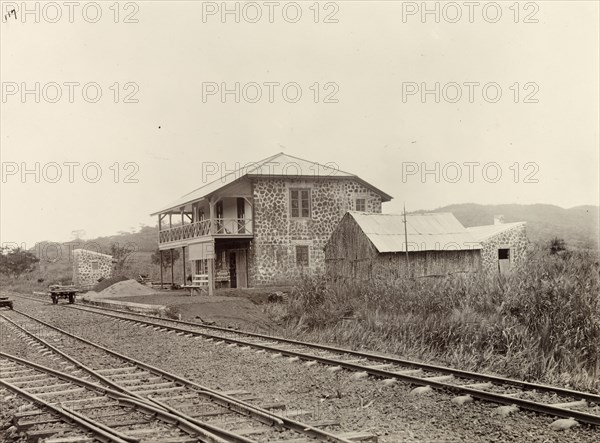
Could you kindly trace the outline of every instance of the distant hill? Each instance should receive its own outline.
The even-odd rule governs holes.
[[[133,250],[143,252],[154,252],[158,245],[157,240],[158,236],[157,231],[157,227],[144,226],[138,232],[120,232],[114,235],[89,239],[78,239],[67,242],[57,243],[50,241],[44,241],[37,243],[34,252],[38,254],[42,251],[48,250],[48,254],[53,253],[56,245],[60,245],[63,249],[64,254],[68,253],[71,249],[83,248],[110,255],[111,247],[113,244]]]
[[[540,204],[528,205],[499,205],[455,204],[431,210],[413,212],[452,212],[465,227],[493,224],[495,215],[503,215],[506,223],[521,221],[527,222],[527,233],[530,240],[536,242],[546,242],[555,237],[563,238],[570,248],[599,249],[599,216],[600,208],[596,206],[581,206],[565,209],[557,206]],[[45,278],[59,275],[70,279],[71,272],[70,251],[77,247],[82,247],[107,254],[111,254],[111,245],[115,244],[135,252],[128,257],[125,275],[134,277],[141,273],[151,274],[156,280],[160,272],[158,266],[151,264],[151,255],[157,248],[157,227],[144,226],[137,232],[123,232],[110,236],[81,240],[78,246],[74,245],[75,241],[62,243],[41,242],[32,250],[41,259],[40,270]],[[177,282],[181,271],[179,262],[174,268]],[[56,259],[59,253],[61,258]],[[58,247],[61,251],[57,252]]]
[[[527,222],[527,233],[530,240],[544,242],[556,237],[563,238],[566,242],[568,247],[575,248],[599,248],[599,216],[600,208],[596,206],[579,206],[567,209],[552,205],[541,204],[523,205],[514,204],[498,205],[457,204],[438,208],[430,212],[452,212],[465,227],[493,224],[495,215],[503,215],[506,223],[522,221]]]

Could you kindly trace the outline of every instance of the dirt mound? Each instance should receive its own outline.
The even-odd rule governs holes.
[[[129,279],[115,283],[99,292],[98,296],[104,298],[111,297],[143,296],[157,294],[154,290],[137,282],[138,281]]]
[[[111,286],[115,284],[116,283],[123,281],[128,280],[128,277],[122,276],[115,276],[108,278],[104,279],[97,284],[91,290],[97,293],[98,293]]]

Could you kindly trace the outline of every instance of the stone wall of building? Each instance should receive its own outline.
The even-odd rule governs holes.
[[[366,212],[381,212],[381,196],[352,179],[297,179],[259,178],[253,180],[254,214],[254,238],[250,245],[248,265],[250,287],[256,286],[287,283],[304,273],[311,274],[324,272],[324,247],[334,229],[347,211],[356,209],[356,198],[364,198]],[[311,215],[309,219],[294,218],[290,217],[290,190],[295,188],[309,188],[311,192]],[[308,267],[298,266],[296,262],[296,245],[308,245],[309,259]]]
[[[482,270],[486,272],[498,272],[498,249],[503,248],[510,248],[510,264],[511,268],[519,266],[526,258],[527,253],[529,249],[529,241],[526,234],[526,225],[522,224],[508,229],[502,232],[480,242],[482,246],[481,254]]]
[[[73,252],[73,284],[81,287],[95,285],[100,278],[109,278],[112,274],[113,261],[112,256],[96,252],[83,249],[75,249]]]

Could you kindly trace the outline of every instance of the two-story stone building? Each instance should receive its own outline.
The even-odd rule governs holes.
[[[332,165],[323,165],[281,153],[226,174],[186,195],[151,215],[158,215],[159,229],[159,248],[162,252],[182,247],[184,257],[192,263],[192,273],[209,275],[209,287],[222,286],[241,288],[284,283],[303,273],[324,271],[324,247],[334,229],[347,211],[358,211],[380,213],[383,202],[391,201],[392,197],[353,174],[342,171]]]

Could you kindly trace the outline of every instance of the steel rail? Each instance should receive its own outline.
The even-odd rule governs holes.
[[[167,326],[145,320],[137,320],[113,314],[98,312],[98,314],[142,324],[170,329],[178,332],[210,338],[233,344],[247,346],[298,358],[305,361],[315,361],[332,366],[336,366],[356,372],[365,372],[376,377],[396,379],[422,386],[429,386],[456,393],[467,394],[479,399],[507,405],[516,405],[522,408],[544,414],[567,418],[574,418],[584,423],[599,426],[600,422],[600,416],[580,411],[568,409],[510,396],[442,382],[370,367],[363,365],[286,349],[282,349],[256,343],[194,331],[173,326]],[[546,392],[560,393],[561,395],[584,399],[600,404],[600,396],[589,393],[583,393],[559,388],[555,390],[551,387],[544,385],[538,385],[544,387]],[[512,384],[510,378],[506,383],[503,378],[470,373],[466,371],[458,371],[449,370],[452,375],[456,375],[462,378],[493,381],[500,385]],[[430,370],[437,371],[437,366],[431,365],[417,366],[417,367]],[[350,354],[368,358],[363,354],[356,352]],[[538,386],[534,384],[530,384],[532,390],[536,390]],[[300,346],[304,343],[291,340],[295,344]],[[392,358],[387,363],[394,363]],[[486,378],[475,377],[481,375]]]
[[[227,396],[219,392],[203,386],[133,358],[126,356],[115,351],[63,330],[46,322],[21,311],[14,309],[13,311],[70,337],[97,348],[147,370],[188,387],[193,388],[196,393],[209,399],[220,405],[240,414],[245,414],[250,416],[255,419],[271,426],[282,427],[293,430],[304,435],[324,441],[336,443],[353,443],[349,440],[344,438],[310,425],[282,416],[272,413],[259,407],[235,398]],[[0,314],[0,317],[6,317]]]
[[[130,437],[103,424],[81,414],[72,409],[61,408],[69,415],[73,417],[78,418],[85,421],[89,421],[97,427],[102,430],[108,433],[112,433],[123,440],[130,443],[137,443],[141,440],[137,438]]]
[[[115,316],[103,312],[93,311],[97,309],[103,311],[109,311],[124,315],[138,316],[151,319],[175,323],[193,327],[215,330],[226,333],[241,335],[264,340],[277,341],[283,343],[311,348],[334,353],[349,355],[387,364],[393,364],[448,374],[464,378],[474,379],[479,381],[494,382],[505,385],[512,385],[520,388],[569,396],[600,404],[600,395],[558,387],[480,373],[402,359],[383,355],[320,344],[295,340],[282,337],[235,330],[215,326],[164,318],[138,313],[120,311],[115,309],[93,306],[76,306],[71,305],[67,307],[83,311],[90,312],[115,318]],[[194,334],[194,333],[203,334],[198,331],[194,331],[150,322],[144,322],[148,325],[172,329],[176,331]],[[145,323],[141,320],[137,320],[120,317],[126,321]],[[225,340],[225,337],[216,336],[209,337]]]
[[[126,392],[126,389],[107,378],[93,369],[80,362],[76,359],[70,356],[23,327],[1,313],[0,317],[9,322],[14,326],[27,335],[53,351],[94,377],[100,380],[107,385],[120,392]],[[127,394],[136,397],[144,402],[144,398],[132,392],[127,392]]]
[[[204,427],[191,422],[188,416],[178,411],[174,413],[166,412],[162,409],[149,405],[145,402],[142,402],[132,397],[122,397],[120,402],[146,411],[152,413],[160,419],[166,422],[174,425],[191,435],[193,435],[201,441],[208,443],[229,443],[232,441],[240,441],[238,440],[226,440],[218,436],[207,431]],[[226,432],[217,428],[221,434]]]
[[[59,350],[52,345],[43,340],[5,316],[0,313],[0,317],[8,321],[20,330],[32,337],[45,346],[53,350],[78,367],[84,370],[91,375],[99,379],[103,382],[114,388],[121,393],[121,398],[125,398],[124,393],[128,397],[134,398],[139,402],[144,403],[149,406],[155,408],[147,399],[131,391],[126,389],[106,378],[96,371],[92,369],[65,353]],[[254,441],[228,431],[224,430],[212,425],[207,425],[206,429],[210,428],[213,432],[218,431],[219,435],[228,438],[228,441],[240,443],[255,443]],[[196,426],[204,426],[203,422],[192,418],[180,412],[176,413],[188,422],[191,423],[189,419],[193,420]],[[223,443],[223,440],[218,439],[214,439],[215,435],[211,435],[205,432],[207,440],[207,442]],[[128,362],[130,361],[126,356],[119,356]],[[59,332],[69,334],[63,330]],[[23,315],[28,315],[17,311]],[[52,325],[45,325],[48,326],[52,328]],[[87,343],[93,345],[93,343]]]
[[[365,372],[371,375],[383,378],[393,378],[421,386],[429,386],[457,393],[465,393],[480,399],[508,405],[517,405],[524,409],[531,410],[539,413],[567,418],[573,417],[584,423],[600,426],[600,416],[514,397],[441,382],[393,372],[353,363],[260,344],[167,325],[144,320],[136,320],[125,316],[130,315],[214,330],[300,346],[341,354],[345,354],[388,364],[393,364],[449,374],[462,378],[495,383],[499,385],[510,385],[525,389],[558,394],[600,404],[600,395],[522,381],[410,361],[340,348],[254,333],[233,330],[213,326],[162,318],[136,313],[124,312],[108,308],[72,306],[69,307],[110,317],[198,336],[219,340],[228,343],[247,346],[297,358],[307,361],[317,361],[326,365],[337,366],[356,372]],[[95,311],[95,310],[116,312],[121,315]]]
[[[70,382],[92,390],[100,392],[115,400],[118,400],[128,395],[116,390],[111,389],[96,383],[91,382],[83,378],[74,376],[70,374],[62,372],[53,368],[41,365],[37,363],[21,358],[17,356],[0,351],[0,357],[16,362],[22,365],[30,367],[41,372],[47,373],[53,376]],[[0,377],[2,375],[0,371]]]
[[[92,391],[100,392],[108,397],[118,401],[123,397],[123,393],[105,387],[88,381],[82,378],[74,376],[70,374],[64,373],[55,369],[38,364],[4,352],[0,352],[0,357],[17,363],[25,367],[31,368],[37,371],[49,374],[55,377],[86,388]],[[101,424],[96,422],[95,425],[100,428],[104,428],[108,432],[116,433],[122,439],[132,443],[139,442],[138,438],[129,437],[111,429]],[[64,409],[63,409],[83,420],[88,420],[88,418],[77,413],[70,409]],[[2,378],[2,373],[0,370],[0,381]]]
[[[64,421],[69,424],[74,423],[79,427],[93,434],[95,438],[105,442],[125,443],[129,443],[131,442],[120,437],[113,432],[108,432],[104,429],[96,422],[88,418],[84,419],[73,415],[65,410],[57,407],[45,401],[39,397],[29,393],[14,385],[0,378],[0,385],[20,396],[32,403],[42,405],[42,407],[48,410],[53,414],[58,416]]]
[[[101,393],[121,403],[130,405],[147,413],[158,416],[160,420],[170,424],[177,423],[182,423],[181,429],[190,434],[200,434],[205,442],[210,443],[228,443],[233,440],[226,440],[210,433],[201,427],[204,425],[201,421],[188,417],[179,417],[180,413],[175,413],[166,409],[162,410],[142,399],[117,391],[111,389],[72,375],[21,358],[13,355],[0,352],[0,356],[18,363],[52,375],[56,377]],[[120,438],[129,442],[140,442],[138,438],[130,437],[111,429],[100,423],[95,422],[95,425],[108,431],[117,434]],[[88,418],[71,409],[62,409],[84,420],[89,420]],[[211,427],[220,432],[221,429],[211,425]]]
[[[165,375],[166,373],[160,369],[111,350],[102,346],[63,330],[18,310],[14,311],[59,332],[120,358],[127,362],[134,363],[140,367],[152,372],[156,375],[160,375],[175,381],[181,381],[173,374]],[[92,375],[94,375],[114,388],[120,391],[129,393],[126,389],[108,379],[67,354],[57,349],[52,345],[43,340],[5,316],[0,313],[0,317],[7,320],[21,330],[34,338],[47,347],[57,352],[62,356]],[[221,395],[216,391],[209,390],[202,387],[201,389],[195,391],[200,395],[213,400],[218,400],[217,403],[235,412],[243,414],[248,412],[245,407],[238,407],[241,401],[225,396]],[[263,423],[272,426],[280,426],[284,423],[271,414],[265,411],[266,413],[259,412],[255,418],[260,418]],[[134,393],[130,393],[132,397],[136,397],[138,400],[145,401],[146,399]],[[255,406],[247,404],[253,410],[257,409]]]
[[[191,423],[196,424],[200,424],[210,431],[218,435],[221,435],[221,429],[208,423],[203,423],[191,416],[187,416],[187,420]],[[179,414],[178,410],[160,401],[149,396],[148,399],[159,406],[163,409],[174,414]],[[241,436],[238,438],[230,440],[238,443],[254,443],[253,440],[247,439],[246,437]]]

